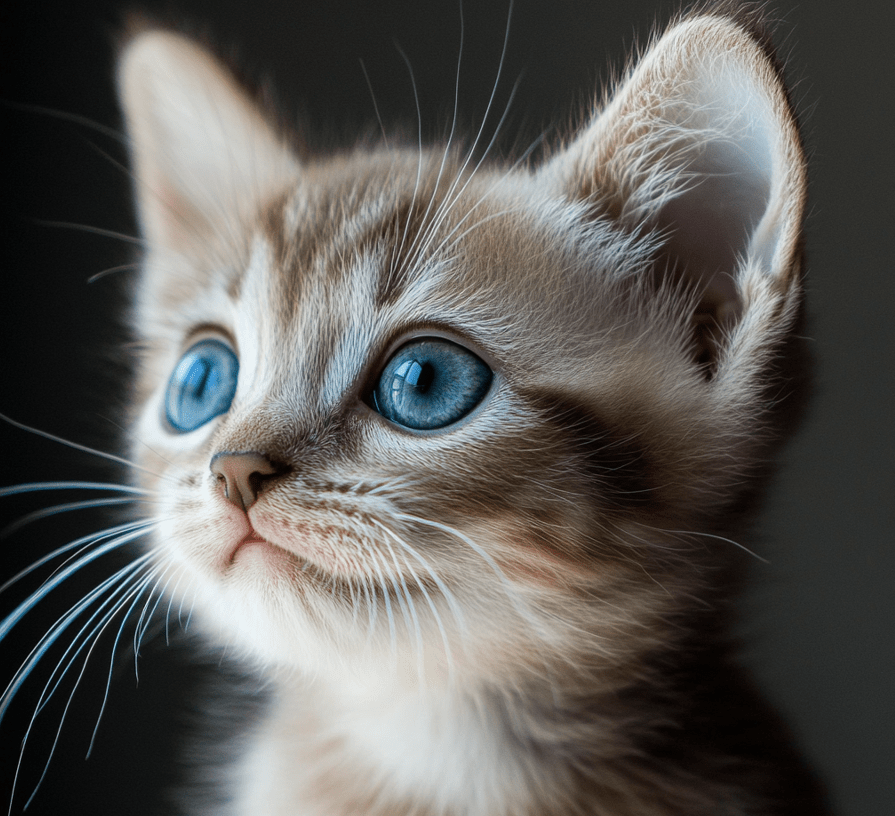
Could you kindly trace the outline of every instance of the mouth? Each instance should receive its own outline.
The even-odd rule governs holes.
[[[240,541],[237,546],[237,548],[253,544],[271,544],[261,536],[252,528]]]
[[[228,562],[232,564],[238,553],[246,548],[261,547],[265,548],[280,549],[256,532],[254,528],[250,528],[248,532],[240,539],[233,549]]]
[[[325,589],[327,594],[331,594],[335,586],[342,583],[344,576],[332,573],[324,566],[289,547],[284,546],[263,537],[252,527],[232,549],[226,568],[236,567],[240,564],[254,564],[255,568],[263,566],[265,573],[287,575],[294,583],[301,572],[301,581],[293,584],[296,588],[306,582]]]
[[[252,526],[247,533],[241,538],[233,548],[228,559],[228,566],[233,566],[242,555],[254,551],[257,555],[262,556],[269,565],[282,564],[284,558],[294,566],[300,566],[304,572],[311,563],[299,553],[263,537]]]

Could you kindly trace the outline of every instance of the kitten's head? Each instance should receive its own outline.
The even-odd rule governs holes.
[[[172,592],[194,602],[207,623],[262,661],[314,671],[405,672],[411,677],[537,677],[554,665],[612,672],[675,636],[694,605],[709,604],[720,573],[739,553],[716,535],[734,532],[775,437],[775,406],[786,393],[779,363],[800,313],[800,236],[805,190],[803,158],[794,118],[773,59],[754,32],[723,16],[682,18],[652,45],[602,109],[538,168],[481,163],[447,146],[424,150],[387,147],[303,160],[221,65],[201,47],[177,34],[148,29],[123,48],[119,80],[132,143],[139,213],[148,247],[134,315],[145,348],[138,381],[133,453],[158,501],[153,546]]]

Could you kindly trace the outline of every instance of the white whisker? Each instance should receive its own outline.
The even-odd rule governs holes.
[[[368,618],[367,627],[367,642],[371,640],[375,632],[375,624],[378,613],[378,608],[374,583],[372,578],[365,570],[361,577],[361,591],[366,602]],[[369,551],[369,545],[361,539],[364,551],[372,557],[372,555]]]
[[[384,144],[387,150],[391,151],[388,141],[387,134],[381,117],[373,87],[363,59],[360,59],[359,61],[372,101],[376,118],[380,128]]]
[[[42,773],[23,808],[27,809],[40,787],[45,777],[59,740],[68,711],[74,698],[75,693],[84,675],[90,657],[103,632],[123,605],[134,594],[138,597],[152,577],[151,573],[146,576],[132,589],[131,594],[126,596],[111,610],[102,619],[77,650],[61,673],[53,691],[55,690],[75,658],[89,641],[90,646],[83,660],[79,674],[74,683],[63,711]],[[27,729],[20,753],[20,761],[24,753],[25,745],[36,717],[48,701],[49,697],[37,707]],[[81,636],[80,631],[76,638]]]
[[[440,633],[445,651],[445,656],[449,677],[453,678],[455,674],[453,657],[451,645],[439,611],[433,599],[414,569],[405,558],[404,564],[413,577],[416,585],[424,595]],[[456,603],[452,595],[422,557],[405,541],[396,535],[384,525],[375,522],[389,535],[397,542],[404,552],[408,553],[418,560],[433,578],[441,589],[443,595],[453,611]]]
[[[158,586],[158,581],[155,586],[149,594],[136,626],[134,634],[134,660],[135,676],[139,681],[138,668],[138,658],[142,641],[148,627],[157,608],[163,597],[162,592],[156,593]],[[151,609],[149,608],[154,594],[157,597]]]
[[[0,594],[6,590],[21,579],[49,561],[71,550],[83,545],[85,549],[96,543],[110,537],[129,531],[151,526],[155,522],[137,521],[116,526],[97,533],[92,533],[75,540],[53,551],[37,560],[5,582],[0,588]]]
[[[54,623],[28,655],[0,696],[0,721],[20,688],[37,664],[56,640],[77,618],[85,610],[108,589],[123,580],[128,574],[140,568],[150,556],[146,555],[122,568],[105,580],[74,605]],[[45,704],[45,699],[52,695],[71,664],[71,660],[62,671],[52,690],[47,695],[47,690],[59,670],[59,666],[73,648],[84,631],[101,611],[114,597],[115,592],[95,612],[68,646],[45,686],[23,739],[15,774],[10,801],[10,814],[15,790],[15,786],[28,737],[36,717]],[[86,641],[77,648],[72,659],[84,648]]]
[[[131,503],[140,500],[135,498],[120,498],[116,497],[73,502],[56,505],[29,513],[6,526],[0,533],[0,539],[11,535],[18,530],[31,523],[39,520],[63,513],[83,509],[88,509],[105,506],[110,506]]]
[[[12,419],[4,414],[0,414],[0,419],[17,428],[44,438],[64,445],[73,449],[88,453],[126,466],[131,469],[138,470],[159,477],[160,475],[129,460],[119,456],[101,451],[82,444],[70,441],[55,435],[24,424]],[[1,491],[0,496],[5,495]]]
[[[102,614],[111,603],[118,603],[115,596],[126,591],[131,575],[139,571],[152,556],[146,554],[125,566],[106,579],[60,618],[50,628],[49,632],[72,615],[72,620],[108,589],[115,588],[93,612],[88,619],[74,635],[57,663],[39,699],[35,712],[35,716],[40,713],[55,692],[73,662],[94,636],[103,626],[109,615],[114,615],[118,605],[110,612]],[[84,636],[99,615],[102,615],[100,623]],[[53,689],[46,691],[56,677]],[[61,664],[68,659],[63,668]],[[76,646],[80,640],[82,645]]]
[[[151,495],[151,491],[126,485],[110,483],[79,481],[56,481],[54,482],[47,482],[27,483],[0,488],[0,498],[19,494],[39,491],[73,489],[84,490],[105,490],[130,493],[136,495]]]
[[[87,753],[87,758],[91,755],[102,717],[106,707],[110,691],[115,657],[119,642],[123,632],[123,625],[130,613],[130,609],[122,618],[122,624],[117,632],[110,652],[109,669],[106,680],[103,697],[92,734]],[[165,590],[163,589],[159,596],[162,597]],[[166,629],[166,644],[167,642],[167,627]],[[161,571],[157,568],[154,572]]]
[[[146,247],[147,243],[145,239],[132,236],[116,231],[84,224],[40,219],[35,219],[35,223],[45,226],[52,227],[56,227],[81,231],[101,236],[114,238],[118,240],[137,245],[141,247]]]
[[[471,216],[487,199],[499,183],[512,175],[527,158],[544,136],[540,136],[529,147],[491,186],[475,203],[470,206],[464,215],[442,239],[438,246],[431,253],[433,257],[438,257],[444,252],[449,254],[452,250],[469,232],[496,217],[512,214],[513,210],[506,210],[484,217],[454,238],[455,234]],[[471,181],[471,177],[453,198],[452,203],[458,199]],[[428,247],[423,247],[423,250],[428,251]],[[476,171],[481,163],[476,166]],[[434,229],[431,234],[434,236]]]
[[[0,641],[4,638],[8,633],[30,609],[56,587],[86,565],[100,557],[146,534],[151,525],[144,525],[138,529],[121,535],[84,555],[68,567],[62,570],[39,589],[33,593],[0,623]],[[0,718],[5,707],[0,708]]]
[[[400,244],[392,248],[391,258],[388,270],[389,282],[395,270],[395,260],[402,256],[407,237],[413,212],[415,208],[422,174],[423,158],[422,131],[422,120],[416,83],[412,67],[409,60],[402,49],[398,47],[399,53],[402,57],[408,70],[412,85],[417,115],[418,129],[418,148],[417,171],[410,203],[405,221]]]
[[[480,125],[472,144],[445,195],[444,200],[431,224],[426,231],[426,238],[422,243],[421,249],[425,249],[429,244],[429,236],[434,235],[455,204],[476,175],[494,144],[500,129],[508,113],[516,89],[515,85],[506,107],[487,147],[468,176],[464,176],[480,142],[496,96],[506,57],[510,27],[513,11],[513,0],[510,0],[503,45],[494,84]],[[422,250],[417,250],[415,257],[420,257]]]
[[[697,531],[673,530],[642,525],[661,533],[687,537],[692,536],[697,536],[721,541],[732,545],[765,564],[770,564],[771,562],[747,547],[732,539],[720,535]]]
[[[174,600],[178,593],[178,589],[185,572],[185,567],[182,565],[178,571],[176,582],[169,595],[169,600],[165,614],[165,624],[164,628],[166,645],[170,645],[170,634],[169,627],[171,611]],[[167,584],[165,590],[167,593]]]
[[[114,617],[127,601],[133,598],[131,604],[123,615],[110,652],[109,665],[101,703],[91,735],[86,754],[84,759],[89,759],[92,754],[101,723],[107,706],[110,693],[115,658],[119,642],[124,630],[125,625],[128,618],[139,599],[147,583],[151,580],[152,574],[146,576],[143,582],[135,588],[131,594],[122,599],[121,604],[110,614],[103,627],[103,631],[111,622]]]
[[[457,125],[459,101],[460,71],[461,67],[465,33],[465,25],[462,2],[459,9],[460,17],[460,42],[455,80],[454,99],[454,107],[450,131],[443,150],[440,164],[425,211],[420,219],[425,228],[415,235],[407,252],[408,265],[412,265],[420,256],[419,246],[425,247],[429,242],[428,236],[433,233],[440,221],[438,214],[441,210],[442,205],[436,208],[436,217],[429,221],[429,216],[437,197],[440,184],[450,153]]]
[[[111,274],[121,271],[133,270],[137,272],[141,267],[139,263],[130,263],[128,264],[123,264],[107,268],[90,276],[87,280],[87,284],[91,284]]]
[[[405,540],[388,527],[375,519],[371,519],[373,523],[380,527],[390,536],[408,553],[422,565],[445,599],[449,606],[458,628],[462,631],[466,631],[466,624],[462,609],[451,591],[440,577],[418,551]],[[425,587],[420,583],[421,588],[425,593]]]
[[[393,656],[397,658],[397,633],[391,601],[386,579],[379,562],[379,554],[374,550],[370,548],[369,552],[372,559],[373,568],[377,575],[379,580],[379,586],[382,592],[389,629],[390,640]]]
[[[438,529],[464,543],[474,552],[481,557],[497,577],[504,588],[506,596],[517,610],[522,618],[528,622],[536,631],[541,632],[542,626],[538,619],[521,599],[518,592],[490,554],[470,538],[454,528],[444,524],[417,516],[398,512],[395,517],[403,521],[421,524]]]
[[[406,601],[408,611],[413,624],[417,655],[417,663],[418,681],[422,688],[425,678],[425,649],[420,625],[412,595],[407,585],[406,580],[398,562],[394,549],[386,538],[385,541],[404,597]]]

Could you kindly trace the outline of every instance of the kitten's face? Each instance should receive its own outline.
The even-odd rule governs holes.
[[[483,670],[541,637],[566,641],[581,622],[571,610],[583,588],[597,586],[619,606],[601,625],[628,626],[641,599],[624,562],[622,527],[645,502],[624,492],[648,489],[635,428],[611,413],[624,393],[626,411],[653,412],[635,393],[644,369],[663,367],[679,381],[703,382],[683,346],[669,358],[631,307],[624,323],[626,288],[618,284],[646,261],[647,246],[583,217],[582,208],[547,193],[531,179],[481,173],[467,183],[452,160],[436,186],[443,156],[399,153],[332,162],[275,195],[245,226],[238,243],[218,247],[215,260],[169,280],[143,303],[143,320],[153,328],[142,385],[145,401],[133,451],[159,501],[156,546],[178,587],[239,642],[271,661],[304,666],[350,660],[394,650],[431,671],[470,661]],[[434,429],[407,427],[414,417],[385,418],[373,394],[390,359],[423,339],[450,357],[435,358],[436,376],[443,374],[460,346],[492,374],[459,418]],[[238,357],[238,378],[229,410],[184,433],[172,424],[166,405],[172,374],[186,351],[208,340],[219,340]],[[210,465],[215,454],[262,451],[284,474],[265,481],[247,514],[225,497],[225,485]],[[564,270],[562,286],[545,279],[544,269]],[[555,620],[555,608],[565,606],[568,621]],[[423,163],[423,181],[416,183],[418,159]],[[474,380],[479,368],[457,374]]]
[[[148,32],[125,51],[121,84],[132,133],[141,215],[149,246],[135,317],[146,348],[138,386],[133,452],[157,501],[154,551],[167,572],[169,590],[195,604],[212,629],[264,662],[318,672],[406,672],[408,677],[540,677],[553,668],[616,668],[673,635],[673,618],[711,583],[711,568],[728,560],[694,534],[727,531],[723,520],[753,462],[768,364],[791,327],[798,304],[797,249],[804,179],[795,131],[781,88],[770,82],[757,50],[727,76],[670,37],[601,117],[540,170],[475,167],[451,150],[372,150],[310,164],[297,160],[218,64],[196,46],[172,35]],[[698,38],[738,41],[722,54],[742,52],[742,32],[723,21],[703,17]],[[756,110],[742,110],[743,85],[754,84]],[[714,197],[727,195],[738,207],[713,208]],[[723,328],[700,340],[706,320]],[[705,200],[693,178],[706,173]],[[686,74],[677,84],[656,72]],[[728,80],[734,108],[723,107]],[[743,130],[742,150],[728,150]],[[719,123],[704,121],[715,105]]]

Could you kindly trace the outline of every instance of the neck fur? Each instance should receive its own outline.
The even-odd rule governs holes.
[[[282,684],[275,696],[274,708],[257,740],[257,748],[243,772],[259,801],[270,802],[270,790],[283,791],[284,782],[306,803],[310,813],[343,813],[388,814],[410,812],[427,815],[461,813],[476,816],[528,812],[532,802],[545,799],[561,800],[560,791],[568,786],[570,773],[563,763],[546,756],[533,727],[538,718],[518,700],[489,691],[472,692],[448,686],[420,688],[416,683],[339,684],[316,680]]]

